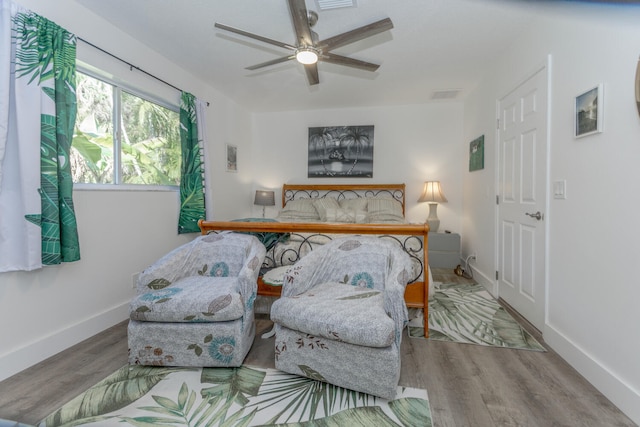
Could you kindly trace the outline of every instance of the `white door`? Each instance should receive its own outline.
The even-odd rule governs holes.
[[[543,330],[545,314],[545,293],[546,267],[545,262],[546,244],[545,240],[547,192],[547,84],[547,67],[545,66],[499,101],[499,119],[498,224],[498,295],[515,309],[537,328]]]

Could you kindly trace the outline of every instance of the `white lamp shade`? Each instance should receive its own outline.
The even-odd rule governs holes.
[[[275,192],[268,190],[257,190],[255,194],[254,204],[261,206],[275,206]]]
[[[429,215],[426,221],[429,225],[430,231],[435,232],[439,229],[440,221],[437,216],[437,203],[448,202],[442,191],[442,189],[439,181],[425,181],[423,192],[417,202],[429,202]]]
[[[448,202],[442,191],[441,185],[439,181],[425,181],[424,186],[423,192],[417,202],[431,202],[439,203]]]

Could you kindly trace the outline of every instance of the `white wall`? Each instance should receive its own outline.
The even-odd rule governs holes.
[[[543,332],[546,341],[633,419],[640,424],[640,336],[636,330],[640,320],[640,287],[635,285],[635,257],[640,251],[640,230],[634,227],[640,183],[640,120],[635,109],[633,82],[640,43],[639,8],[572,4],[558,6],[497,61],[495,70],[465,103],[436,103],[398,107],[250,114],[236,104],[70,0],[20,0],[23,5],[59,23],[71,31],[211,103],[208,110],[209,176],[213,183],[214,210],[208,217],[221,219],[260,214],[252,205],[253,189],[262,188],[279,189],[283,182],[326,182],[306,179],[307,129],[311,126],[375,124],[374,177],[356,182],[406,182],[409,220],[421,223],[426,218],[428,207],[416,204],[424,180],[439,179],[450,202],[438,208],[442,228],[462,232],[463,253],[477,252],[480,277],[490,280],[495,269],[495,102],[551,54],[552,59],[551,98],[550,179],[567,179],[567,200],[551,201],[547,215],[550,237],[547,323]],[[30,272],[0,274],[0,380],[124,319],[131,294],[131,277],[163,253],[193,236],[176,236],[178,196],[175,192],[76,191],[74,195],[79,226],[82,261]],[[605,133],[578,140],[572,139],[573,98],[600,81],[605,84]],[[485,170],[472,173],[467,172],[468,141],[485,134]],[[224,172],[225,143],[239,146],[239,173]],[[91,54],[79,45],[78,56]]]
[[[276,190],[277,207],[266,211],[272,217],[280,206],[281,194],[279,190],[283,183],[403,183],[407,184],[406,201],[407,218],[413,222],[424,222],[428,214],[428,204],[417,204],[425,180],[440,180],[448,202],[438,206],[438,215],[441,220],[441,230],[461,231],[462,177],[460,164],[465,162],[466,150],[460,144],[462,136],[462,103],[446,102],[419,105],[287,112],[254,114],[253,127],[254,136],[255,184],[256,188],[270,188]],[[319,126],[338,126],[342,125],[374,125],[374,149],[373,178],[319,178],[307,179],[308,128]]]
[[[547,316],[543,332],[546,342],[638,424],[640,421],[640,336],[638,332],[640,291],[636,274],[637,257],[640,252],[640,230],[635,225],[640,207],[640,167],[640,121],[634,99],[634,77],[640,49],[640,9],[634,6],[579,5],[572,1],[571,5],[550,5],[538,24],[497,61],[495,70],[478,88],[465,105],[464,144],[479,134],[485,133],[485,172],[464,174],[463,250],[467,253],[474,250],[483,255],[476,268],[489,278],[496,268],[495,251],[495,155],[496,151],[495,102],[551,55],[550,182],[563,179],[567,180],[567,200],[551,200],[546,216],[549,230],[548,250]],[[604,133],[579,139],[573,139],[573,97],[598,84],[604,83]]]
[[[125,319],[129,301],[133,295],[132,276],[169,250],[193,238],[195,234],[177,236],[179,196],[177,191],[150,192],[144,191],[95,191],[75,190],[74,197],[82,257],[80,261],[30,272],[2,273],[0,279],[0,380],[5,378]],[[251,168],[241,166],[249,162],[251,149],[251,116],[247,111],[180,68],[119,31],[108,23],[72,1],[22,0],[21,5],[50,19],[79,36],[212,104],[207,110],[209,163],[205,167],[213,184],[206,194],[213,197],[213,212],[208,213],[208,218],[226,218],[246,215],[250,210]],[[144,80],[151,87],[150,91],[165,99],[179,100],[178,92],[146,78],[116,61],[103,60],[94,50],[79,42],[78,59],[103,67],[108,67],[124,81],[137,84]],[[225,143],[238,145],[240,173],[225,173]]]

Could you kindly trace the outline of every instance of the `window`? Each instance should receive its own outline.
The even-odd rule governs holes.
[[[82,73],[77,72],[77,106],[76,126],[72,143],[71,164],[74,183],[111,184],[127,184],[173,186],[179,185],[181,154],[179,126],[179,114],[176,106],[175,111],[117,86]]]

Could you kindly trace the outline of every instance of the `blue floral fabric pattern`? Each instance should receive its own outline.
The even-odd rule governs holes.
[[[245,312],[245,306],[238,289],[238,278],[201,276],[182,278],[169,287],[143,294],[133,299],[130,304],[130,318],[134,320],[165,322],[215,322],[235,320],[241,318]]]
[[[210,275],[216,277],[228,277],[229,275],[229,266],[224,262],[217,262],[212,266]]]
[[[249,296],[250,297],[246,300],[245,309],[245,310],[250,311],[248,310],[253,310],[254,304],[257,296],[257,292]]]
[[[213,339],[210,344],[208,349],[209,353],[212,358],[217,360],[224,364],[228,364],[231,362],[235,349],[236,344],[234,336],[221,336]]]
[[[283,281],[282,297],[272,304],[271,317],[276,326],[276,368],[286,372],[318,379],[343,387],[390,399],[395,396],[400,373],[400,349],[403,329],[409,318],[403,296],[412,268],[410,257],[395,243],[372,236],[347,236],[335,239],[311,252],[286,271]]]
[[[370,291],[369,289],[342,283],[326,283],[288,300],[285,304],[273,304],[271,318],[274,322],[293,330],[299,331],[313,336],[326,338],[356,345],[372,347],[389,347],[395,339],[395,332],[393,320],[384,311],[383,294],[379,291]]]
[[[254,340],[255,330],[253,306],[257,291],[257,278],[265,256],[265,248],[255,236],[225,232],[224,233],[200,236],[168,253],[142,272],[139,277],[136,286],[139,295],[131,301],[128,332],[129,350],[129,363],[147,365],[215,367],[241,365]]]
[[[167,288],[159,290],[154,292],[150,292],[143,294],[139,297],[139,301],[143,301],[158,302],[159,300],[168,299],[178,293],[183,289],[175,287],[176,288]]]
[[[351,285],[358,287],[369,288],[373,288],[373,278],[366,272],[361,272],[354,275],[351,281]]]

